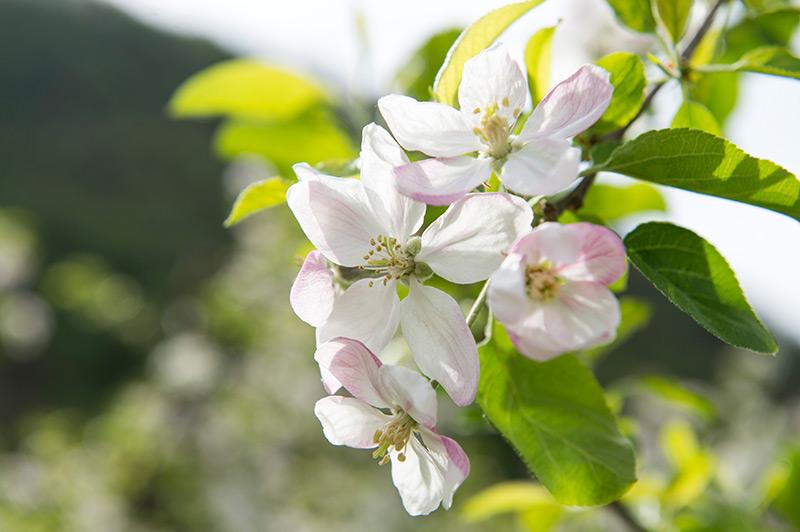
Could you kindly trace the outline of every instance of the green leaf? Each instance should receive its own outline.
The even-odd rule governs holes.
[[[224,223],[224,227],[230,227],[236,225],[244,219],[258,212],[284,203],[286,198],[286,192],[289,187],[290,183],[279,177],[274,177],[251,184],[245,188],[238,196],[229,215]]]
[[[545,0],[528,0],[507,5],[492,11],[482,17],[465,29],[448,53],[446,59],[438,73],[434,85],[434,97],[440,102],[453,106],[457,106],[457,93],[461,80],[464,64],[470,59],[492,44],[510,25],[523,15]]]
[[[320,86],[292,72],[247,59],[237,59],[215,65],[192,76],[177,89],[170,102],[168,108],[171,115],[179,118],[194,117],[206,117],[224,115],[231,117],[277,120],[286,120],[294,117],[326,99],[326,95]]]
[[[601,134],[613,131],[627,124],[638,112],[645,98],[646,81],[643,64],[639,57],[634,54],[623,52],[616,52],[599,59],[596,64],[610,73],[610,81],[614,88],[612,100],[607,110],[597,123],[588,131],[593,134]]]
[[[494,340],[481,348],[481,374],[478,396],[479,403],[487,417],[512,445],[539,480],[562,505],[598,505],[608,503],[621,497],[635,481],[635,460],[630,442],[621,434],[605,401],[603,392],[590,371],[572,355],[565,355],[546,362],[537,362],[497,346],[508,344],[497,337],[507,336],[499,325],[494,331]]]
[[[684,34],[689,15],[691,11],[693,0],[654,0],[654,7],[663,26],[673,43],[677,43]]]
[[[736,70],[744,72],[751,72],[786,77],[796,79],[800,79],[800,59],[792,54],[786,49],[779,47],[765,47],[753,50],[742,57],[736,64]]]
[[[655,29],[655,21],[652,14],[650,0],[606,0],[612,8],[618,20],[627,27],[636,31],[646,33],[652,33]]]
[[[687,388],[680,383],[662,376],[654,375],[643,377],[640,382],[641,387],[646,391],[668,402],[676,404],[684,407],[699,415],[706,420],[713,420],[717,415],[717,408],[711,401],[704,396],[692,390]]]
[[[800,505],[797,504],[800,499],[800,446],[791,452],[785,459],[784,464],[786,471],[782,489],[779,492],[773,503],[773,507],[785,518],[796,527],[800,529]]]
[[[739,74],[731,72],[722,72],[720,73],[704,74],[695,82],[689,84],[689,94],[691,99],[706,106],[715,118],[718,124],[724,124],[726,120],[735,107],[738,98]]]
[[[553,26],[544,28],[538,31],[531,37],[526,46],[525,51],[525,62],[527,70],[529,87],[532,100],[534,106],[539,103],[549,90],[551,71],[551,59],[552,41],[557,26]]]
[[[464,518],[470,522],[476,522],[505,513],[520,512],[544,505],[557,505],[551,494],[542,486],[530,481],[504,481],[491,486],[477,493],[464,504],[463,511]]]
[[[625,186],[616,186],[598,183],[590,188],[585,198],[579,214],[592,214],[607,222],[612,222],[636,213],[652,211],[662,212],[666,211],[666,204],[660,192],[653,186],[643,183],[636,183]]]
[[[291,168],[294,163],[302,161],[312,164],[333,159],[352,159],[355,155],[355,149],[346,134],[337,127],[331,118],[321,114],[315,113],[287,123],[267,123],[255,121],[239,120],[229,121],[218,130],[215,140],[216,151],[223,159],[229,159],[246,154],[260,155],[275,166],[283,176],[293,176]]]
[[[630,262],[673,303],[690,316],[713,335],[734,346],[762,353],[774,354],[778,348],[774,339],[758,318],[747,301],[730,266],[714,247],[702,238],[691,231],[668,223],[650,222],[639,226],[625,237],[624,241]]]
[[[429,38],[422,46],[415,51],[409,59],[399,70],[395,78],[395,82],[400,92],[421,101],[430,99],[432,94],[432,87],[439,67],[444,61],[448,51],[461,33],[461,29],[450,29],[438,33]]]
[[[674,117],[670,127],[675,128],[690,128],[704,131],[718,136],[722,135],[721,129],[714,115],[703,104],[689,100],[685,100]]]
[[[721,58],[722,62],[729,63],[735,62],[748,52],[759,47],[772,46],[787,47],[800,22],[800,8],[794,7],[786,7],[744,18],[724,34],[725,50]]]
[[[750,156],[725,139],[701,131],[688,129],[666,129],[648,132],[620,146],[603,164],[593,167],[590,171],[610,171],[660,184],[738,201],[770,209],[787,215],[796,219],[800,218],[800,181],[790,172],[770,161]]]

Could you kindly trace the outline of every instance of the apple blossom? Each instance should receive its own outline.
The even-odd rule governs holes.
[[[409,97],[395,94],[382,97],[378,103],[380,111],[398,142],[406,149],[420,151],[435,158],[400,165],[395,169],[399,191],[413,198],[434,205],[448,205],[490,178],[492,170],[500,177],[507,189],[526,196],[549,195],[565,188],[578,178],[580,150],[572,146],[570,138],[588,128],[602,116],[610,102],[613,90],[606,71],[594,65],[585,65],[550,91],[534,110],[518,135],[514,134],[527,97],[527,85],[522,72],[503,46],[493,46],[466,62],[458,94],[460,110],[436,102],[419,102]]]
[[[287,202],[306,235],[324,257],[339,267],[359,269],[365,277],[356,281],[336,299],[332,309],[317,330],[318,344],[339,336],[358,339],[374,351],[382,349],[392,337],[400,324],[416,363],[423,373],[438,381],[456,403],[463,406],[472,402],[476,393],[479,370],[476,344],[457,302],[445,292],[422,284],[434,273],[454,283],[468,284],[487,279],[503,260],[503,254],[519,234],[529,229],[533,214],[527,203],[520,198],[501,193],[468,194],[452,205],[419,236],[412,236],[421,226],[426,206],[398,193],[393,184],[392,167],[407,157],[384,129],[372,124],[364,128],[361,180],[331,177],[314,173],[306,166],[298,166],[299,181],[287,191]],[[304,297],[304,290],[315,290],[312,284],[302,283],[293,294],[293,300],[300,303],[299,315],[313,314],[314,296]],[[396,292],[396,282],[407,283],[408,295],[401,303]]]
[[[455,491],[469,474],[470,466],[468,457],[455,441],[436,432],[437,406],[436,394],[430,383],[419,373],[404,367],[384,365],[361,342],[340,338],[334,341],[335,346],[327,369],[353,397],[331,396],[319,400],[315,406],[315,413],[323,427],[324,435],[332,444],[374,450],[372,456],[382,464],[391,462],[393,482],[401,496],[405,509],[412,515],[427,515],[441,505],[448,510]]]
[[[615,336],[620,317],[618,301],[607,287],[625,272],[625,252],[621,239],[608,228],[587,223],[568,224],[544,223],[518,239],[511,248],[507,257],[490,279],[488,303],[496,319],[504,324],[515,347],[522,353],[534,359],[545,360],[566,352],[586,348],[611,341]]]

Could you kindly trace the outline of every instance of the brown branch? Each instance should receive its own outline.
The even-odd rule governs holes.
[[[717,13],[726,0],[717,0],[716,2],[710,10],[696,33],[684,50],[681,55],[682,62],[687,63],[690,59],[696,49],[699,45],[711,26]]]
[[[596,174],[590,174],[585,176],[579,185],[564,197],[557,201],[553,202],[546,202],[544,205],[544,219],[547,221],[557,221],[561,214],[568,210],[576,211],[582,207],[585,196],[595,179]]]
[[[622,503],[615,501],[607,506],[607,508],[617,515],[621,520],[625,522],[629,529],[636,532],[648,532],[648,530],[639,523]]]

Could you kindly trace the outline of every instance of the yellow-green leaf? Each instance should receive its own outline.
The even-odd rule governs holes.
[[[787,49],[780,47],[762,47],[754,50],[744,55],[736,64],[736,68],[738,71],[759,73],[796,79],[800,79],[800,58],[796,57]]]
[[[583,205],[578,214],[583,215],[593,215],[607,222],[612,222],[633,214],[651,211],[662,212],[666,210],[666,204],[661,194],[654,186],[643,183],[636,183],[625,186],[618,186],[599,183],[592,186],[584,199]]]
[[[177,89],[169,104],[169,113],[176,117],[206,117],[222,115],[231,117],[276,120],[285,120],[293,118],[326,98],[324,91],[319,85],[295,73],[248,59],[238,59],[217,64],[192,76]]]
[[[610,73],[610,82],[614,89],[611,103],[599,121],[589,130],[591,134],[601,134],[613,131],[627,124],[638,112],[645,98],[646,81],[644,67],[640,58],[634,54],[625,52],[616,52],[599,59],[596,64]]]
[[[617,18],[620,22],[629,28],[639,32],[649,33],[654,31],[655,27],[655,22],[652,13],[650,0],[607,0],[608,4],[612,7]]]
[[[720,137],[722,133],[719,123],[709,109],[700,103],[689,100],[685,100],[672,120],[671,127],[676,128],[690,128],[704,131]]]
[[[437,75],[434,85],[434,96],[440,102],[453,106],[457,106],[457,93],[461,80],[464,64],[470,59],[492,44],[510,25],[523,15],[545,0],[528,0],[521,2],[513,3],[491,11],[466,28],[451,48],[442,66]]]
[[[479,492],[467,501],[462,510],[466,520],[472,522],[480,521],[503,513],[520,512],[539,506],[557,504],[551,494],[542,486],[529,481],[506,481],[491,486]]]
[[[528,81],[533,104],[536,105],[546,94],[550,86],[552,41],[556,30],[556,26],[544,28],[538,31],[531,37],[526,46],[525,51],[525,60],[528,76]]]
[[[238,196],[228,217],[224,223],[225,227],[230,227],[237,224],[246,218],[258,212],[284,203],[287,189],[291,183],[279,177],[273,177],[252,184],[245,188]]]
[[[691,11],[693,0],[654,0],[654,7],[663,27],[667,32],[673,43],[677,43],[684,34],[689,15]]]

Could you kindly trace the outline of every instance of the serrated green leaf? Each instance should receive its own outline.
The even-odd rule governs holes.
[[[688,100],[681,105],[673,119],[671,125],[672,128],[690,128],[705,131],[717,136],[723,135],[721,129],[715,117],[703,104]]]
[[[528,75],[528,83],[534,107],[548,92],[550,84],[552,48],[552,42],[557,26],[553,26],[544,28],[538,31],[531,37],[526,46],[525,51],[525,62]]]
[[[244,154],[259,155],[274,165],[283,176],[293,176],[291,166],[299,161],[303,161],[313,165],[324,161],[338,159],[353,159],[356,155],[355,149],[347,135],[335,125],[332,119],[322,114],[315,113],[309,116],[304,116],[287,123],[267,123],[255,121],[237,120],[226,122],[218,131],[214,142],[217,154],[224,159],[231,159]]]
[[[759,73],[796,79],[800,79],[800,59],[789,52],[787,49],[779,47],[765,47],[753,50],[742,57],[736,64],[736,71]]]
[[[263,64],[255,60],[239,59],[217,64],[194,75],[181,85],[173,95],[168,108],[171,115],[180,118],[224,115],[229,117],[274,120],[289,120],[326,99],[325,93],[321,87],[309,80],[287,70]]]
[[[637,55],[625,52],[616,52],[599,59],[596,64],[610,73],[610,81],[614,89],[610,105],[598,122],[589,130],[590,134],[604,134],[620,128],[627,124],[638,112],[645,98],[646,79],[642,62]]]
[[[285,203],[286,196],[286,192],[290,184],[289,182],[279,177],[274,177],[251,184],[245,188],[238,196],[229,215],[224,223],[224,227],[230,227],[237,224],[246,218],[263,210]]]
[[[602,390],[589,370],[572,355],[565,355],[547,362],[535,362],[516,353],[498,349],[498,338],[506,335],[500,327],[495,327],[494,340],[480,349],[481,367],[478,401],[486,416],[512,445],[538,479],[562,505],[596,505],[608,503],[621,497],[635,480],[635,461],[631,444],[620,432],[608,407]]]
[[[678,43],[685,32],[687,23],[692,6],[694,0],[654,0],[653,4],[656,12],[663,26],[673,43]]]
[[[434,95],[437,101],[453,106],[457,106],[457,93],[461,80],[464,64],[470,59],[492,44],[510,25],[523,15],[545,0],[528,0],[507,5],[494,10],[485,15],[465,29],[449,51],[446,59],[438,73],[434,85]]]
[[[652,14],[650,0],[606,0],[612,8],[618,20],[627,27],[638,32],[649,33],[655,31],[655,21]]]
[[[751,204],[783,213],[796,219],[800,219],[800,181],[790,172],[770,161],[750,156],[725,139],[701,131],[688,129],[667,129],[648,132],[622,145],[601,165],[595,167],[590,171],[609,171],[656,183]]]
[[[461,29],[450,29],[438,33],[429,38],[426,42],[415,51],[409,59],[399,70],[395,78],[395,82],[400,92],[421,101],[430,99],[432,95],[432,89],[439,67],[444,61],[450,48],[461,33]]]
[[[613,222],[630,215],[642,212],[654,211],[661,212],[666,211],[666,204],[660,192],[653,186],[643,183],[637,183],[625,186],[617,186],[597,183],[590,188],[583,202],[583,206],[578,212],[583,215],[592,214],[607,222]]]
[[[668,223],[650,222],[639,226],[625,237],[624,241],[630,262],[673,303],[690,316],[713,335],[734,346],[758,352],[771,354],[777,352],[778,344],[753,311],[746,299],[730,266],[712,245],[692,231]]]

